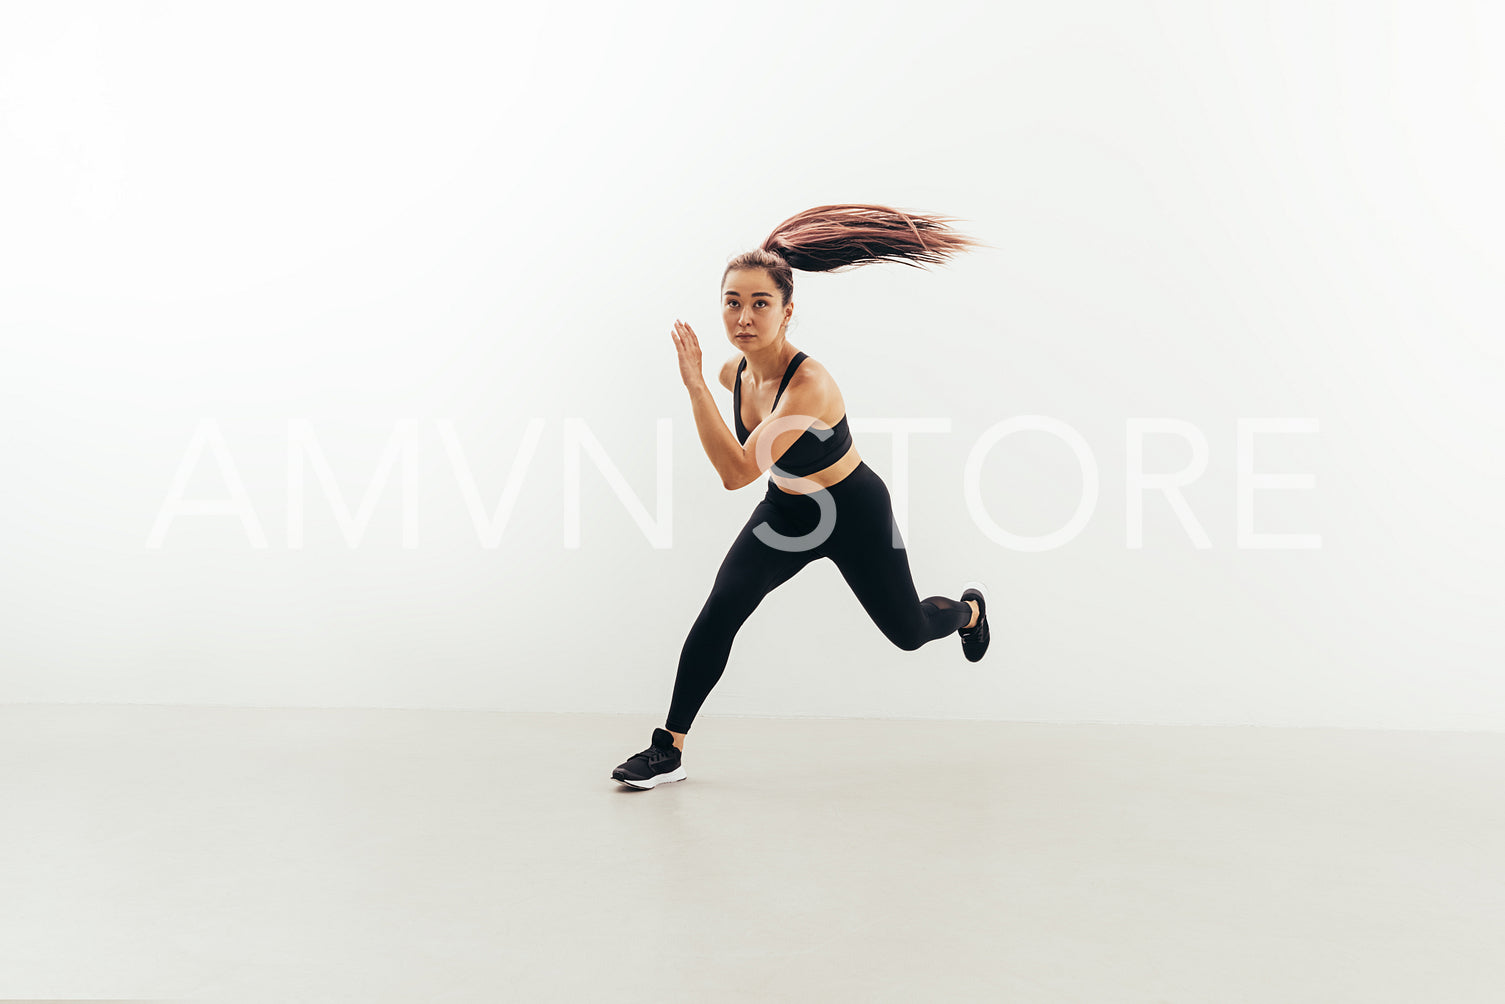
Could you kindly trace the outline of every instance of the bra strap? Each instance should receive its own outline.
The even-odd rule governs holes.
[[[777,407],[778,401],[791,379],[794,373],[806,357],[806,353],[800,351],[793,358],[784,375],[774,400],[773,407]]]

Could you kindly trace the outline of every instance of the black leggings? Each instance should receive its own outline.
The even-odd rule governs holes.
[[[698,711],[724,671],[735,634],[766,595],[817,558],[831,558],[875,624],[894,645],[908,651],[963,628],[973,616],[968,604],[937,595],[919,600],[887,488],[877,473],[863,462],[846,477],[830,487],[805,495],[787,493],[769,479],[767,492],[737,536],[723,560],[710,593],[683,645],[665,729],[687,734]],[[822,508],[829,510],[822,528]]]

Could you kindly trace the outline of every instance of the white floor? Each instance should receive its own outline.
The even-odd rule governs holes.
[[[1242,1002],[1502,1002],[1505,984],[1505,735],[1233,728],[1088,726],[699,717],[686,743],[687,780],[649,791],[628,790],[607,776],[663,722],[636,717],[429,712],[125,707],[4,706],[0,721],[0,997],[275,1002],[795,1001]]]

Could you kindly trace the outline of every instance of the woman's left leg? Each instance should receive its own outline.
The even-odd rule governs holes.
[[[938,595],[919,599],[885,483],[865,463],[832,488],[838,504],[836,526],[828,542],[829,555],[875,624],[893,644],[904,650],[914,650],[928,642],[956,632],[972,619],[972,608],[967,603]]]

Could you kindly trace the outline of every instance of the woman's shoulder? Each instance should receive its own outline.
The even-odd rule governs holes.
[[[718,377],[719,381],[724,388],[729,391],[734,389],[734,381],[739,364],[745,358],[741,353],[737,353],[725,361],[722,366]]]
[[[823,411],[835,410],[844,415],[845,409],[844,398],[833,375],[823,364],[807,353],[792,377],[790,384],[791,388],[797,385],[800,396],[804,398],[818,400]]]
[[[796,370],[792,379],[801,380],[805,382],[834,384],[834,377],[826,367],[819,360],[807,353],[804,353],[804,358]]]

